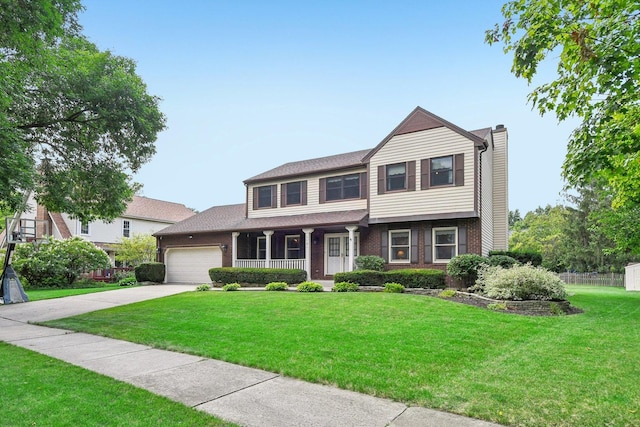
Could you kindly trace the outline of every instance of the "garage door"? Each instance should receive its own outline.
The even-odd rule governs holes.
[[[222,267],[222,253],[219,247],[203,247],[199,248],[168,248],[165,255],[165,261],[167,272],[167,282],[204,283],[210,283],[211,281],[207,271],[212,267]]]

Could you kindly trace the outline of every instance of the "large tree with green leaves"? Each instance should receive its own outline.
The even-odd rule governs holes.
[[[164,128],[165,119],[158,107],[159,99],[148,94],[144,83],[136,73],[134,61],[99,49],[82,36],[76,17],[83,7],[78,0],[0,0],[0,81],[0,201],[18,211],[25,194],[33,191],[38,201],[53,211],[65,212],[86,222],[96,219],[110,220],[122,213],[137,188],[130,176],[154,155],[156,135]]]
[[[603,180],[612,192],[612,206],[629,209],[640,204],[640,6],[637,0],[514,0],[505,4],[502,9],[505,21],[486,33],[487,43],[503,43],[505,52],[513,54],[512,72],[531,83],[544,61],[557,62],[557,78],[534,88],[528,98],[541,113],[554,112],[560,120],[576,115],[582,122],[570,137],[568,152],[563,168],[563,174],[570,184],[576,186],[588,185],[596,179]]]
[[[117,246],[115,259],[126,264],[128,266],[135,267],[143,263],[155,261],[156,251],[156,238],[149,234],[135,234],[131,237],[121,239]]]

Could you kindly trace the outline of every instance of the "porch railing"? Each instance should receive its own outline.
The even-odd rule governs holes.
[[[297,269],[305,270],[305,259],[270,259],[270,268]],[[262,259],[236,259],[234,267],[249,268],[266,268],[266,260]]]

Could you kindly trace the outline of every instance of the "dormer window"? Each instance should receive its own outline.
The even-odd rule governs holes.
[[[433,158],[429,161],[431,162],[430,169],[430,182],[432,187],[436,186],[447,185],[453,185],[453,156],[444,156],[446,157]]]
[[[267,185],[269,186],[254,187],[254,201],[253,205],[254,209],[275,208],[276,206],[276,192],[277,187],[274,185]]]
[[[391,191],[406,190],[406,163],[397,163],[399,164],[386,165],[386,191]]]

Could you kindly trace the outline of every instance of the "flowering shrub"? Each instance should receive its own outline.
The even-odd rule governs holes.
[[[484,267],[479,270],[477,283],[474,290],[481,293],[490,298],[501,300],[561,300],[566,299],[566,292],[564,286],[564,282],[553,273],[541,267],[535,267],[528,265],[517,265],[509,269],[505,269],[501,267]]]

